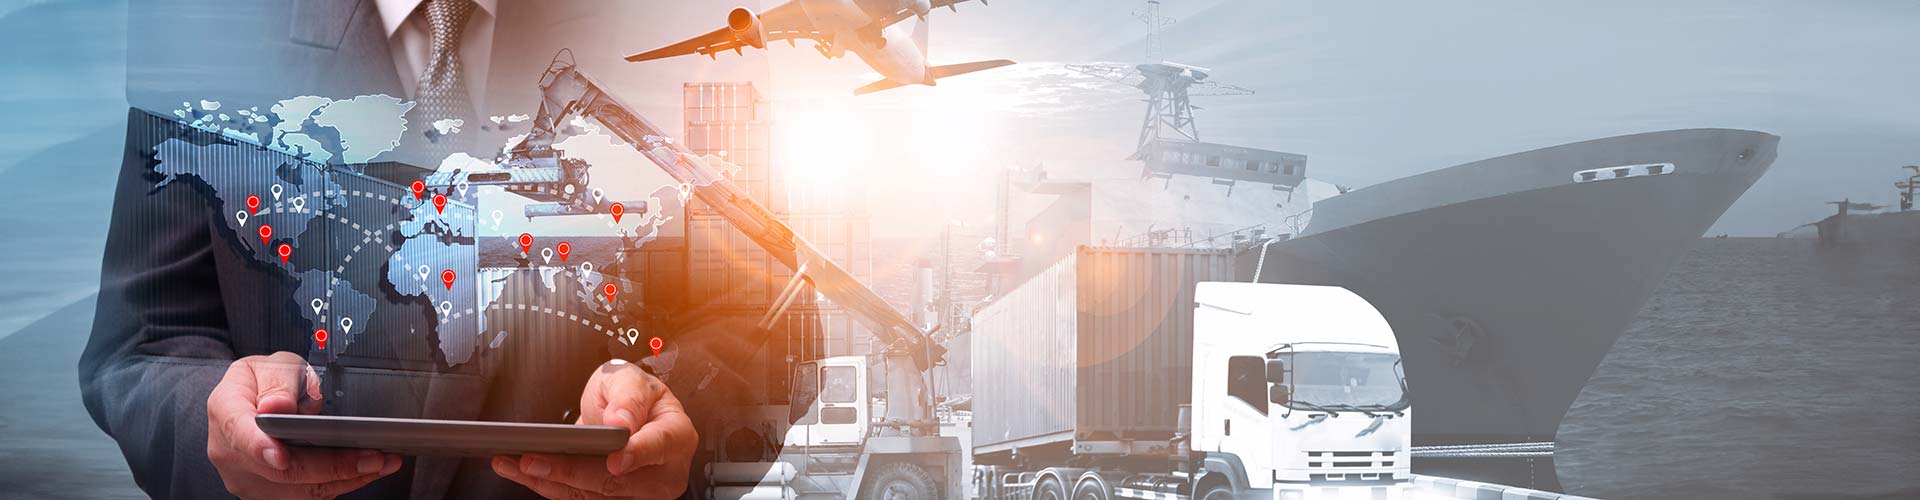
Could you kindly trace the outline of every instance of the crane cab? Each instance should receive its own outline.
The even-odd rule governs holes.
[[[793,378],[792,413],[798,416],[786,434],[784,443],[788,446],[826,446],[859,444],[866,435],[871,412],[869,382],[871,367],[866,356],[840,356],[795,364]]]

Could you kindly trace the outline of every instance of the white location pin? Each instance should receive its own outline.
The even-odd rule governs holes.
[[[342,333],[350,333],[353,322],[350,318],[342,317],[340,323]]]
[[[637,343],[638,335],[638,329],[630,328],[625,331],[625,340],[628,345],[633,345]]]
[[[244,210],[236,212],[235,216],[240,226],[244,227],[249,216],[248,212]]]
[[[442,314],[442,321],[448,319],[447,316],[451,314],[453,307],[450,301],[443,301],[440,305],[440,310]]]
[[[464,182],[456,186],[460,196],[464,199],[466,196],[470,187],[470,185]]]
[[[297,197],[291,199],[291,203],[296,211],[304,211],[305,196]]]
[[[552,247],[542,248],[541,255],[546,263],[550,263],[553,253]]]
[[[593,201],[597,204],[601,202],[603,198],[603,194],[602,190],[598,188],[594,188],[591,192],[593,199]]]
[[[580,266],[582,273],[583,279],[591,279],[592,274],[593,270],[593,264],[590,262],[582,262]]]
[[[321,298],[314,298],[310,303],[311,308],[313,309],[315,314],[318,315],[322,309],[324,304]]]
[[[430,273],[428,266],[423,264],[417,268],[417,273],[421,280],[427,280]]]
[[[283,185],[275,184],[270,187],[270,192],[273,197],[277,200],[279,199],[283,191]]]
[[[504,213],[500,210],[495,210],[491,212],[491,217],[494,223],[495,228],[498,229],[502,222],[504,218]]]

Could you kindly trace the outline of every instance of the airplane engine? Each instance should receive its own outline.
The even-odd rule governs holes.
[[[728,14],[727,21],[730,32],[739,40],[753,47],[764,49],[766,37],[765,29],[757,15],[752,11],[746,8],[735,8]]]
[[[905,7],[919,16],[924,17],[929,13],[932,7],[930,0],[903,0]]]

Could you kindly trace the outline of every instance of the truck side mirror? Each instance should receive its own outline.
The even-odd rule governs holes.
[[[1285,405],[1290,403],[1290,395],[1287,386],[1279,384],[1270,385],[1269,394],[1270,403],[1274,404]]]
[[[1265,379],[1268,383],[1281,384],[1287,382],[1284,378],[1285,372],[1284,365],[1284,361],[1276,359],[1270,359],[1265,362]]]

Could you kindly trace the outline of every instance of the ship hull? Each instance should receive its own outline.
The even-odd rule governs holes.
[[[1347,287],[1374,303],[1392,323],[1402,349],[1412,401],[1421,415],[1414,423],[1415,445],[1468,444],[1552,441],[1563,417],[1616,339],[1674,263],[1772,163],[1778,137],[1758,132],[1707,129],[1670,131],[1586,141],[1475,162],[1373,186],[1317,203],[1311,223],[1301,236],[1243,253],[1238,264],[1243,279],[1280,283],[1330,284]],[[1550,458],[1511,460],[1468,459],[1416,460],[1418,472],[1559,489]],[[1671,164],[1664,174],[1576,182],[1578,171],[1644,164]]]

